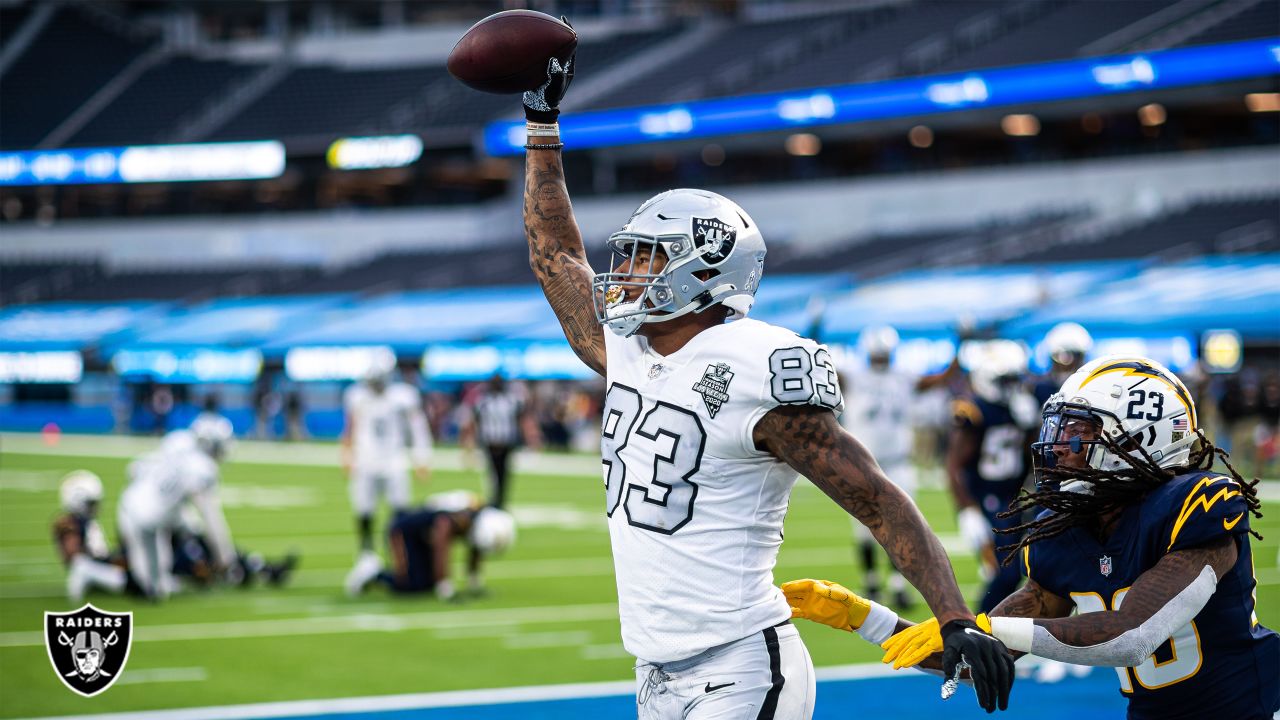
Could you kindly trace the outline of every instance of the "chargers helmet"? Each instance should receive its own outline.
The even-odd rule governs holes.
[[[501,553],[514,543],[516,536],[516,526],[514,518],[510,513],[495,507],[484,507],[475,513],[469,534],[469,542],[482,553],[486,555]]]
[[[613,269],[629,258],[628,272],[609,271],[595,274],[593,282],[597,320],[622,337],[632,336],[643,323],[663,322],[722,303],[739,317],[748,313],[762,275],[766,248],[757,224],[736,203],[714,192],[695,189],[675,189],[659,194],[640,206],[621,230],[612,234],[607,242],[615,254]],[[642,249],[654,257],[660,249],[668,261],[659,272],[640,273],[632,271]],[[627,290],[639,288],[639,297],[628,300]]]
[[[1111,471],[1128,469],[1132,461],[1124,456],[1140,447],[1162,469],[1186,464],[1197,435],[1198,419],[1194,402],[1187,388],[1177,376],[1160,363],[1145,357],[1114,355],[1094,360],[1080,368],[1066,380],[1059,392],[1049,398],[1043,410],[1039,440],[1031,446],[1036,467],[1055,467],[1058,459],[1053,449],[1064,446],[1076,453],[1086,451],[1087,466],[1100,470]],[[1070,481],[1062,484],[1062,490],[1087,492],[1084,481]],[[1086,423],[1098,439],[1083,439],[1078,429]],[[1100,440],[1103,435],[1125,452],[1115,453]]]
[[[90,514],[92,506],[101,502],[104,493],[101,479],[95,474],[86,470],[77,470],[68,474],[62,479],[59,489],[60,502],[64,511],[85,517]]]
[[[1019,343],[1011,340],[997,339],[983,343],[970,370],[970,379],[974,392],[981,398],[989,402],[1007,405],[1017,393],[1018,387],[1027,370],[1028,356],[1026,349]]]
[[[1045,347],[1053,360],[1061,365],[1071,365],[1082,361],[1093,346],[1093,339],[1089,332],[1082,326],[1073,322],[1063,322],[1054,326],[1046,335],[1044,342]]]

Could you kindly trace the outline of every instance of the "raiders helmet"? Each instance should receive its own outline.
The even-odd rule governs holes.
[[[737,204],[716,193],[694,189],[675,189],[659,194],[641,205],[622,229],[609,237],[608,244],[615,254],[611,271],[596,274],[593,283],[597,320],[622,337],[632,336],[643,323],[663,322],[722,303],[739,317],[748,313],[761,278],[766,248],[758,226]],[[658,273],[634,272],[641,251],[655,257],[660,249],[668,261]],[[628,272],[616,272],[623,262],[630,260]],[[628,299],[628,291],[638,291],[638,296]]]

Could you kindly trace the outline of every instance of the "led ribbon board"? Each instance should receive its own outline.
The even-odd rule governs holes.
[[[1021,104],[1051,102],[1143,90],[1166,89],[1272,75],[1280,72],[1280,38],[1269,39],[978,71],[664,105],[568,114],[560,118],[566,149],[580,149],[847,123]],[[484,151],[493,156],[520,154],[526,141],[524,122],[506,121],[487,125],[483,135]]]
[[[0,186],[139,183],[146,182],[175,182],[273,178],[281,175],[285,167],[285,150],[282,142],[267,141],[112,147],[0,153]]]

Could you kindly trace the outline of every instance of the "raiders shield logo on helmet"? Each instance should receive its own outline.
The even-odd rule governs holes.
[[[701,253],[705,263],[712,265],[722,262],[730,255],[736,240],[736,229],[729,225],[715,218],[702,218],[692,217],[694,243]]]
[[[45,612],[45,638],[47,652],[56,674],[69,689],[85,697],[94,696],[108,689],[119,677],[127,662],[131,647],[132,635],[132,612],[116,613],[101,611],[89,603],[75,611],[65,613]]]

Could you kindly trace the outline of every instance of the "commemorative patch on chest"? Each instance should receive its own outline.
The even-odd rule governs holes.
[[[724,403],[729,400],[728,387],[734,375],[727,363],[713,363],[708,365],[703,377],[691,388],[702,396],[710,417],[714,419]]]

